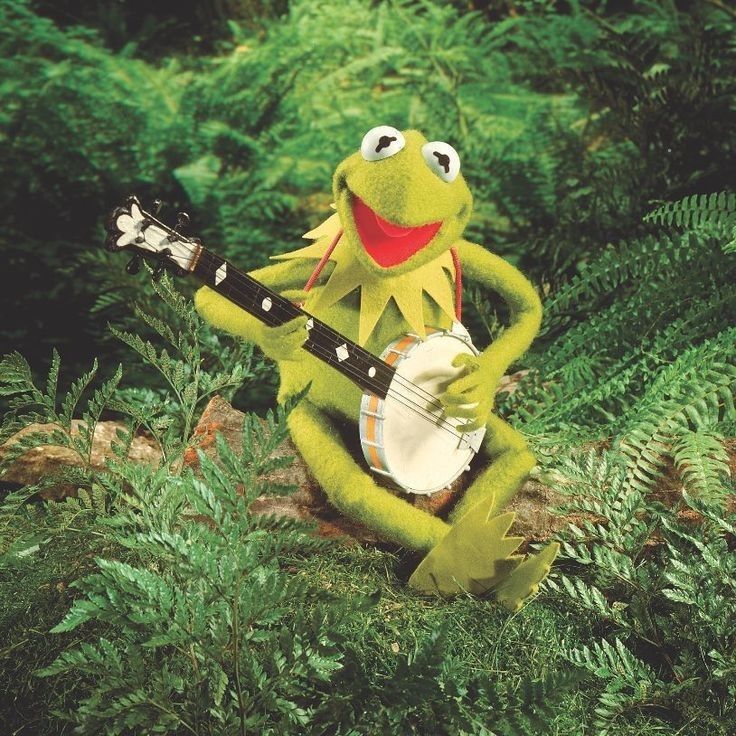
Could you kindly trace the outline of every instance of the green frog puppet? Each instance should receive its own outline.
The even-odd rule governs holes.
[[[206,286],[196,293],[197,310],[213,325],[255,343],[277,363],[280,375],[280,403],[309,386],[308,394],[293,408],[288,421],[293,441],[332,504],[345,515],[366,525],[384,538],[424,554],[408,583],[419,592],[445,595],[493,592],[497,600],[512,610],[519,609],[549,571],[559,545],[551,544],[533,556],[514,554],[523,539],[506,535],[514,514],[500,512],[536,463],[521,434],[491,412],[496,386],[510,364],[526,351],[541,325],[541,303],[531,283],[508,262],[461,237],[472,211],[472,195],[461,173],[458,153],[447,142],[428,141],[419,131],[380,126],[367,132],[359,150],[341,162],[333,175],[334,214],[307,236],[313,243],[294,252],[274,257],[278,262],[252,272],[252,277],[297,303],[307,312],[375,355],[405,332],[424,340],[430,330],[450,330],[455,320],[453,297],[459,274],[499,293],[507,303],[511,314],[509,327],[479,355],[459,353],[451,363],[458,370],[439,397],[445,416],[455,418],[459,432],[472,433],[485,426],[482,450],[488,464],[476,475],[446,521],[393,494],[344,444],[338,425],[359,420],[362,392],[358,386],[301,348],[308,336],[308,315],[270,328]]]

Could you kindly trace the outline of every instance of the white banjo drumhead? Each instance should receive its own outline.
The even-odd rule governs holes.
[[[416,343],[405,358],[400,361],[383,407],[383,451],[388,470],[395,481],[407,491],[418,494],[429,494],[444,488],[463,472],[476,453],[471,444],[472,433],[460,434],[455,428],[469,420],[451,418],[444,415],[437,396],[441,395],[450,383],[463,369],[451,366],[454,357],[460,353],[477,354],[473,347],[458,336],[445,332],[428,335],[425,341]]]

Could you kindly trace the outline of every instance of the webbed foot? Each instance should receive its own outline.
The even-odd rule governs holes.
[[[490,517],[494,499],[486,499],[474,507],[452,526],[449,532],[425,557],[409,579],[409,585],[421,593],[447,596],[467,592],[477,595],[482,595],[494,590],[497,601],[512,611],[518,610],[526,599],[535,593],[539,584],[549,572],[559,548],[557,543],[550,544],[537,554],[525,557],[514,553],[523,541],[522,537],[506,536],[515,516],[513,511]]]

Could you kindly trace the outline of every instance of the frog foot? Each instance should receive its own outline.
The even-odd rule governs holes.
[[[482,595],[494,590],[497,601],[512,611],[519,610],[526,599],[536,592],[539,584],[549,572],[559,548],[558,543],[552,543],[539,552],[524,559],[523,555],[513,554],[523,541],[522,537],[506,536],[515,516],[513,511],[490,517],[493,502],[486,500],[475,506],[451,527],[450,531],[425,557],[410,577],[409,585],[419,592],[447,596],[465,593]]]

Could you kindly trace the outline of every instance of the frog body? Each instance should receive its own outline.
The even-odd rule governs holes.
[[[294,252],[275,257],[278,262],[250,273],[256,280],[302,304],[304,310],[376,355],[401,334],[412,333],[424,337],[428,328],[448,329],[454,318],[453,293],[458,259],[465,276],[499,292],[510,306],[511,324],[480,356],[459,355],[452,365],[463,370],[440,398],[448,415],[465,418],[464,431],[487,427],[483,450],[490,463],[478,474],[446,522],[414,506],[383,488],[344,445],[335,421],[358,422],[362,390],[300,347],[306,339],[305,317],[274,329],[266,326],[205,286],[196,294],[195,303],[201,314],[216,326],[257,343],[277,361],[280,375],[280,403],[311,384],[307,394],[288,417],[292,438],[333,505],[390,540],[426,554],[409,583],[419,591],[443,594],[495,590],[498,599],[510,608],[518,608],[547,573],[557,548],[553,545],[525,561],[513,552],[522,540],[506,536],[508,515],[497,514],[534,466],[534,459],[521,435],[491,412],[496,385],[508,366],[526,350],[541,324],[541,303],[529,281],[509,263],[461,237],[472,210],[472,196],[461,174],[458,154],[445,142],[429,141],[420,133],[381,126],[366,133],[360,150],[341,162],[332,179],[337,213],[309,234],[314,243]],[[307,292],[303,289],[318,262],[323,266],[315,285]]]
[[[283,403],[286,399],[302,390],[310,382],[309,399],[318,405],[339,414],[349,420],[356,421],[359,411],[362,390],[345,376],[328,368],[320,359],[308,353],[303,359],[300,354],[299,361],[284,361],[279,364],[280,380],[279,401]],[[312,304],[318,301],[324,287],[319,283],[310,291],[302,305],[304,310],[337,330],[350,341],[358,342],[359,334],[358,312],[359,308],[359,295],[354,292],[329,308],[313,308]],[[413,328],[402,316],[396,305],[390,302],[364,346],[372,354],[380,355],[388,344],[401,335],[410,332]],[[448,329],[451,325],[451,319],[429,299],[425,298],[423,302],[423,314],[426,325],[439,329]]]

